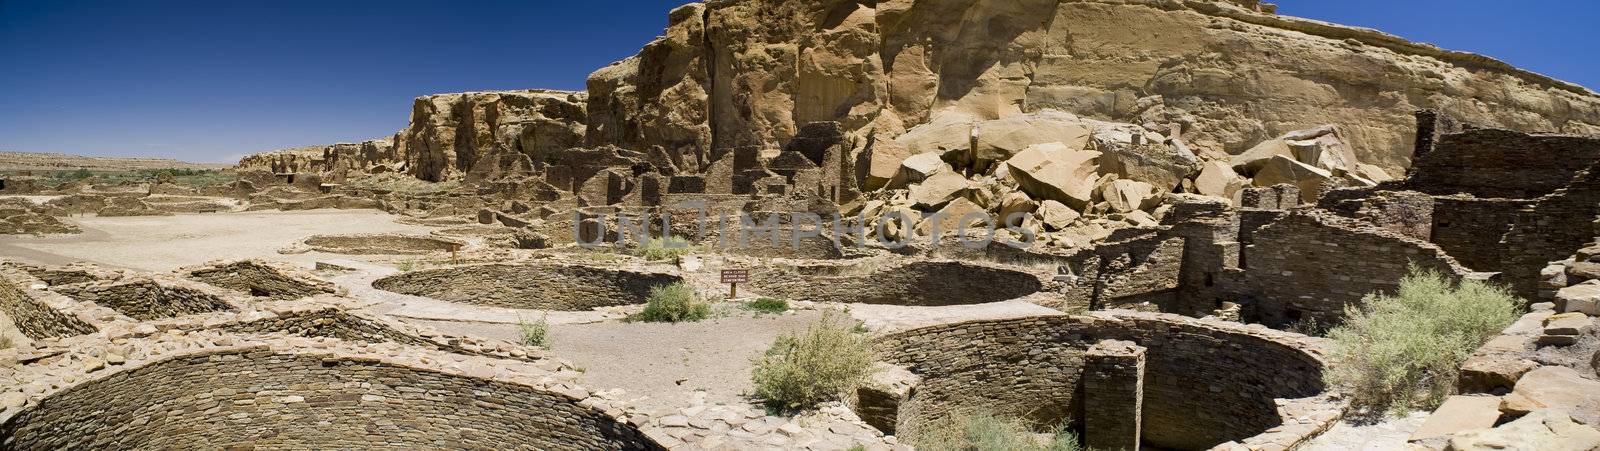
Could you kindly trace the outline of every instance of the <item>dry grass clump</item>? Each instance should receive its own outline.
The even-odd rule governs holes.
[[[1348,395],[1360,414],[1372,416],[1416,410],[1432,410],[1453,392],[1460,365],[1479,347],[1517,319],[1524,302],[1503,288],[1470,279],[1454,284],[1435,271],[1412,268],[1411,273],[1403,279],[1396,295],[1368,294],[1358,306],[1346,307],[1344,323],[1329,330],[1328,335],[1335,344],[1325,379],[1329,385]]]
[[[518,325],[521,344],[534,347],[549,348],[549,325],[547,316],[536,321],[530,322],[523,320],[519,318]]]
[[[699,251],[697,247],[691,246],[687,240],[682,238],[669,236],[664,238],[651,238],[641,242],[635,254],[649,261],[676,261],[680,256]]]
[[[784,299],[768,297],[762,297],[745,304],[744,308],[758,313],[773,314],[779,314],[787,312],[790,307],[788,301]]]
[[[664,286],[652,287],[645,309],[629,319],[647,322],[669,322],[673,323],[698,321],[708,318],[711,314],[710,303],[704,300],[688,285],[680,282]]]
[[[752,376],[755,388],[754,395],[762,399],[772,408],[789,411],[808,409],[824,402],[838,400],[865,380],[875,359],[865,335],[854,333],[852,328],[842,323],[831,312],[824,314],[821,320],[799,335],[786,334],[779,337],[763,355],[756,359]]]
[[[926,425],[910,440],[919,449],[937,451],[1078,451],[1082,448],[1075,433],[1059,425],[1046,433],[1034,433],[1022,419],[996,415],[990,412],[981,410],[958,413]]]

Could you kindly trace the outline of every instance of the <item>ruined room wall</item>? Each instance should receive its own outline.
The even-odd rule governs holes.
[[[1579,171],[1600,161],[1600,140],[1590,137],[1553,135],[1530,135],[1512,131],[1492,129],[1472,129],[1459,133],[1441,135],[1433,150],[1417,161],[1406,184],[1408,188],[1439,195],[1464,193],[1483,198],[1504,198],[1527,199],[1547,195],[1568,184]]]
[[[142,321],[175,317],[192,314],[234,310],[233,306],[218,297],[189,288],[178,286],[165,286],[151,280],[121,281],[109,284],[89,284],[65,286],[53,288],[58,292],[83,302],[89,302],[109,308],[129,317]]]
[[[273,265],[255,261],[242,261],[188,271],[188,278],[200,281],[208,284],[257,296],[283,300],[291,300],[333,292],[333,287],[329,283],[302,276],[292,275],[287,270],[274,267]]]
[[[1244,250],[1247,274],[1237,291],[1255,299],[1256,315],[1266,324],[1279,325],[1313,317],[1319,325],[1338,324],[1344,307],[1373,292],[1394,293],[1411,263],[1458,279],[1469,271],[1433,244],[1406,237],[1365,222],[1313,210],[1303,210],[1286,214],[1251,234],[1251,244]]]
[[[572,265],[528,265],[494,264],[414,271],[384,278],[373,283],[374,287],[399,293],[433,298],[446,301],[507,308],[580,311],[599,307],[645,303],[652,288],[683,281],[680,277],[668,274]]]
[[[0,425],[6,449],[227,448],[237,446],[276,448],[351,448],[407,450],[423,448],[614,449],[661,449],[635,429],[565,396],[530,387],[363,360],[275,354],[264,350],[233,350],[208,355],[179,357],[122,372],[57,393]]]
[[[1282,424],[1274,398],[1306,398],[1322,391],[1321,362],[1311,345],[1295,341],[1301,337],[1270,331],[1247,331],[1242,325],[1184,318],[1172,315],[1118,311],[1077,317],[1055,316],[957,323],[912,330],[883,337],[875,344],[885,359],[906,367],[923,378],[916,395],[901,408],[898,431],[915,431],[918,426],[941,418],[958,409],[984,407],[1002,415],[1019,415],[1041,425],[1080,420],[1084,407],[1079,396],[1084,351],[1101,339],[1129,340],[1148,348],[1144,402],[1144,442],[1161,448],[1202,449],[1227,441],[1247,438]]]
[[[1105,243],[1067,258],[1065,262],[1076,279],[1066,285],[1063,292],[1072,303],[1088,305],[1093,309],[1107,309],[1114,308],[1137,309],[1152,308],[1159,311],[1171,312],[1177,309],[1178,294],[1186,247],[1184,238],[1168,236],[1152,232],[1148,235],[1112,243]]]
[[[1535,206],[1519,211],[1504,240],[1507,248],[1505,280],[1515,288],[1520,296],[1529,299],[1536,299],[1539,272],[1548,262],[1566,259],[1579,249],[1595,241],[1595,222],[1600,214],[1600,164],[1596,164],[1577,176],[1564,188],[1536,200]]]
[[[1046,282],[1038,275],[997,265],[950,261],[920,261],[897,266],[873,267],[875,271],[846,274],[805,274],[797,271],[777,270],[751,271],[749,287],[753,292],[791,299],[821,302],[930,306],[975,304],[1004,301],[1026,296],[1043,290]]]
[[[26,283],[28,279],[14,274],[6,274],[11,268],[0,268],[0,308],[11,320],[20,332],[33,339],[57,338],[92,333],[97,330],[85,321],[53,309],[44,300],[36,298],[27,287],[19,284]]]
[[[1534,201],[1510,199],[1481,199],[1464,196],[1442,196],[1435,199],[1431,240],[1463,265],[1476,271],[1503,271],[1507,262],[1507,245],[1501,241],[1515,222],[1518,212],[1525,207],[1532,205]]]

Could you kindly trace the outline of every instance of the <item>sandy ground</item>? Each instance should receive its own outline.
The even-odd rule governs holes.
[[[718,309],[722,316],[701,322],[673,324],[611,321],[583,324],[559,324],[551,326],[550,336],[552,353],[585,370],[579,382],[592,389],[625,389],[627,398],[640,407],[659,408],[689,405],[696,391],[703,391],[707,403],[741,404],[748,401],[743,397],[750,389],[751,359],[763,353],[781,333],[802,331],[821,317],[821,311],[801,310],[779,315],[756,315],[725,304]],[[414,321],[430,325],[443,331],[515,341],[519,339],[519,329],[514,325],[427,321]]]
[[[261,258],[294,262],[308,265],[319,259],[349,257],[317,253],[282,255],[276,251],[313,235],[349,233],[427,233],[431,228],[396,223],[392,215],[374,210],[326,210],[282,212],[273,211],[138,217],[87,217],[65,219],[82,227],[82,234],[39,237],[23,236],[0,236],[0,256],[44,264],[66,264],[75,261],[85,261],[113,267],[162,272],[215,260]]]

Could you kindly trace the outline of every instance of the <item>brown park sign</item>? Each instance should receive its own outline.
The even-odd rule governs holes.
[[[749,269],[725,269],[721,271],[721,283],[735,284],[740,283],[747,283],[749,278]]]

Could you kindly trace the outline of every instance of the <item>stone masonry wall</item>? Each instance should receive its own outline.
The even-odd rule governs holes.
[[[256,261],[242,261],[232,263],[207,267],[188,271],[188,277],[216,286],[250,294],[256,296],[282,300],[292,300],[325,293],[332,293],[333,289],[331,284],[296,274],[291,270]]]
[[[1600,141],[1589,137],[1557,135],[1533,135],[1498,129],[1473,129],[1458,133],[1441,135],[1432,150],[1416,161],[1406,184],[1410,189],[1441,195],[1465,193],[1484,198],[1533,198],[1549,194],[1564,186],[1581,170],[1600,161]]]
[[[1368,293],[1381,292],[1394,293],[1411,264],[1437,271],[1453,279],[1465,276],[1469,271],[1435,245],[1400,235],[1365,222],[1313,210],[1292,212],[1252,233],[1250,245],[1245,249],[1246,275],[1244,283],[1237,291],[1255,300],[1253,315],[1265,324],[1280,325],[1311,318],[1324,325],[1339,323],[1345,305],[1357,302]]]
[[[58,393],[0,425],[1,447],[11,449],[229,448],[233,447],[294,448],[349,448],[406,450],[422,448],[527,449],[661,449],[637,430],[567,396],[530,387],[363,360],[309,355],[281,355],[264,349],[227,351],[176,358],[114,374]]]
[[[958,323],[912,330],[883,337],[875,343],[881,354],[892,363],[905,366],[924,380],[901,410],[898,431],[905,434],[960,409],[982,407],[1003,415],[1018,415],[1040,425],[1054,425],[1064,420],[1076,423],[1083,419],[1082,379],[1085,349],[1101,339],[1127,340],[1148,348],[1144,396],[1143,433],[1146,444],[1163,448],[1202,449],[1233,440],[1245,440],[1284,423],[1275,399],[1311,397],[1322,391],[1320,340],[1212,320],[1198,320],[1163,314],[1110,311],[1081,316],[1052,316]]]
[[[578,311],[601,307],[645,303],[651,288],[681,282],[681,278],[675,275],[573,265],[526,265],[494,264],[416,271],[387,277],[374,282],[374,287],[399,293],[433,298],[446,301],[509,308]]]
[[[215,296],[181,286],[162,285],[152,280],[137,280],[104,284],[83,284],[58,287],[53,290],[80,301],[93,303],[113,309],[122,314],[141,321],[181,316],[190,314],[234,310],[234,306]]]
[[[1104,340],[1089,348],[1084,375],[1085,427],[1084,444],[1087,448],[1101,450],[1126,450],[1135,451],[1140,448],[1143,392],[1147,350],[1131,342]]]
[[[1477,271],[1504,271],[1506,262],[1507,250],[1502,240],[1515,221],[1518,211],[1532,204],[1532,201],[1509,199],[1482,199],[1465,196],[1444,196],[1435,198],[1431,241],[1467,267]]]
[[[1528,299],[1537,299],[1537,286],[1540,271],[1548,262],[1566,259],[1578,250],[1593,242],[1595,238],[1595,222],[1600,216],[1600,164],[1596,164],[1574,178],[1567,186],[1547,196],[1539,198],[1533,206],[1519,211],[1514,222],[1503,240],[1507,248],[1505,279],[1522,296]]]
[[[13,274],[0,273],[0,308],[22,333],[33,339],[55,338],[93,333],[96,329],[87,322],[56,310],[42,300],[35,297],[33,292],[24,286],[18,286],[17,283],[25,280]]]
[[[874,267],[870,273],[815,275],[783,270],[768,270],[752,271],[749,286],[753,292],[791,299],[821,302],[929,306],[977,304],[1003,301],[1026,296],[1044,290],[1046,281],[1039,275],[1003,266],[951,261],[920,261],[896,266]]]

